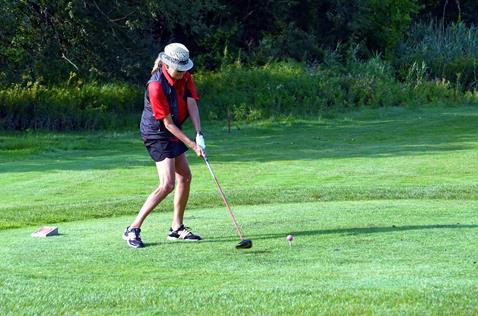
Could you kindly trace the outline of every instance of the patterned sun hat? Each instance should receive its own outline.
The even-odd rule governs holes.
[[[185,71],[189,70],[193,67],[193,63],[189,56],[189,51],[183,44],[177,43],[172,43],[165,46],[164,51],[159,54],[159,57],[162,62],[179,71]]]

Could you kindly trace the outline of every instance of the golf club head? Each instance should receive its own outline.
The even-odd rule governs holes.
[[[252,247],[252,241],[247,239],[243,239],[245,240],[241,240],[236,246],[236,249],[248,249]]]

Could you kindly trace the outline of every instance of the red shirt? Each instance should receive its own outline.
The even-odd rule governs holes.
[[[186,72],[181,80],[174,80],[169,74],[165,66],[163,66],[161,71],[162,71],[167,81],[175,90],[177,99],[179,116],[179,121],[183,122],[187,115],[187,105],[185,99],[186,90],[189,91],[189,96],[197,101],[199,100],[194,82],[190,73]],[[159,81],[153,81],[148,86],[149,97],[154,117],[158,120],[162,120],[170,114],[169,104]]]

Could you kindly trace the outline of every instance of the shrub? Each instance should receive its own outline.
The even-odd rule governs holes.
[[[267,118],[288,118],[292,116],[311,117],[335,111],[345,111],[366,107],[407,106],[412,105],[478,103],[477,91],[469,91],[464,93],[448,80],[443,79],[430,81],[424,80],[423,76],[426,66],[417,63],[411,69],[406,82],[401,82],[395,79],[391,65],[377,56],[365,61],[361,61],[350,54],[344,63],[331,65],[309,65],[293,62],[272,63],[262,66],[244,68],[239,64],[224,67],[218,72],[198,72],[194,76],[201,97],[200,106],[203,119],[252,121]],[[104,85],[81,83],[74,87],[45,87],[38,84],[31,84],[26,87],[14,86],[0,91],[0,129],[19,129],[36,128],[59,130],[137,127],[143,104],[143,87],[116,83]]]
[[[125,126],[131,119],[131,113],[140,111],[142,103],[142,93],[137,87],[124,84],[114,84],[100,85],[93,83],[83,85],[76,87],[47,87],[32,82],[25,87],[15,85],[6,89],[0,90],[0,128],[7,129],[25,129],[29,128],[57,130],[89,129]]]
[[[471,97],[465,100],[462,92],[458,91],[446,80],[425,81],[422,74],[423,70],[418,65],[410,77],[415,76],[413,83],[401,82],[395,79],[392,66],[377,56],[365,61],[360,61],[352,55],[344,63],[331,66],[319,65],[313,68],[297,63],[273,63],[262,67],[244,68],[237,66],[226,67],[220,72],[205,72],[195,75],[204,94],[201,102],[203,111],[211,119],[222,119],[253,120],[262,118],[315,115],[329,111],[342,111],[364,107],[375,107],[421,105],[436,103],[456,104],[462,102],[478,102]]]

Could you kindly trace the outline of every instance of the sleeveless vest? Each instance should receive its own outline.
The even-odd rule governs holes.
[[[140,130],[141,135],[144,140],[162,140],[166,141],[177,138],[172,133],[168,131],[161,120],[157,120],[154,116],[151,103],[149,98],[148,85],[154,81],[158,81],[160,84],[168,102],[171,116],[175,125],[181,129],[184,122],[187,119],[188,115],[187,113],[183,121],[179,121],[179,108],[176,92],[173,86],[170,86],[161,69],[153,74],[146,84],[146,88],[144,96],[144,108],[141,119]],[[187,90],[184,96],[186,102],[189,94]]]

